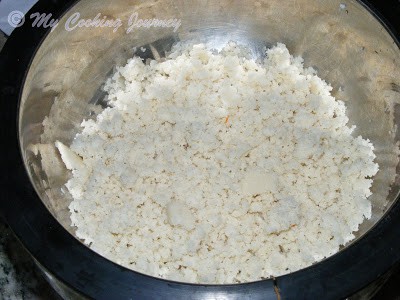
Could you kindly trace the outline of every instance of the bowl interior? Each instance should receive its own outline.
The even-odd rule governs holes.
[[[70,225],[70,215],[68,207],[72,199],[64,185],[70,176],[53,144],[57,139],[68,146],[79,129],[82,120],[92,118],[106,105],[101,87],[117,66],[123,64],[135,54],[147,59],[165,55],[176,41],[204,42],[217,49],[232,40],[249,48],[256,60],[264,56],[263,49],[279,42],[285,43],[292,54],[303,56],[306,65],[316,68],[320,77],[332,84],[334,97],[345,101],[351,125],[357,125],[355,133],[371,140],[374,145],[380,170],[374,179],[371,200],[373,207],[372,218],[363,223],[355,236],[360,237],[379,221],[397,197],[400,187],[398,176],[398,143],[400,135],[397,130],[397,125],[400,121],[400,51],[393,39],[381,24],[357,1],[339,1],[297,0],[289,1],[269,0],[245,1],[233,0],[211,1],[185,1],[181,0],[149,1],[134,5],[124,0],[109,1],[103,0],[81,0],[59,20],[59,25],[48,35],[39,48],[31,64],[26,79],[21,100],[19,122],[20,143],[26,167],[37,192],[46,206],[65,229],[74,234],[74,229]],[[79,19],[92,19],[98,14],[114,20],[121,19],[122,26],[118,28],[76,28],[68,31],[65,26],[79,12]],[[139,19],[176,19],[182,21],[175,33],[173,28],[136,28],[128,34],[130,19],[136,12]],[[142,47],[147,50],[134,52]]]

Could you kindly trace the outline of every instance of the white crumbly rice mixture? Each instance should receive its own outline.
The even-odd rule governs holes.
[[[253,281],[298,270],[337,252],[340,246],[352,240],[364,218],[371,218],[370,190],[372,178],[378,170],[372,144],[361,137],[352,137],[353,128],[348,128],[345,104],[331,96],[332,87],[317,76],[313,68],[304,68],[302,58],[291,56],[285,45],[280,44],[266,51],[266,59],[260,64],[245,56],[242,48],[231,42],[220,52],[208,50],[204,45],[176,46],[164,62],[152,61],[147,65],[138,57],[129,60],[126,66],[120,67],[105,85],[110,107],[101,112],[96,119],[85,121],[70,147],[56,143],[66,167],[72,171],[72,177],[66,185],[74,200],[70,206],[72,225],[77,227],[76,235],[97,252],[121,265],[146,274],[179,281],[198,283],[232,283]]]

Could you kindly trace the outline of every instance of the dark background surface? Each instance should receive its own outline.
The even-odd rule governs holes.
[[[400,0],[368,0],[365,2],[369,2],[373,7],[375,7],[378,11],[388,23],[390,23],[392,27],[392,31],[396,31],[398,35],[400,32]]]

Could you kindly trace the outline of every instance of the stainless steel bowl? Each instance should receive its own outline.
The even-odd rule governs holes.
[[[21,72],[14,77],[24,83],[11,91],[3,89],[2,99],[19,99],[17,132],[23,162],[35,191],[48,210],[65,229],[57,228],[57,232],[67,231],[74,235],[74,229],[70,225],[68,206],[72,199],[62,188],[70,176],[54,146],[54,141],[59,140],[68,145],[79,130],[79,126],[83,119],[93,118],[104,103],[101,87],[116,66],[124,64],[134,53],[133,49],[144,47],[149,50],[135,54],[146,58],[161,57],[178,41],[206,42],[217,48],[231,40],[247,46],[256,59],[263,56],[263,48],[279,42],[285,43],[292,54],[303,56],[306,65],[316,68],[320,77],[333,84],[333,95],[345,101],[351,125],[357,125],[355,133],[371,140],[375,146],[380,172],[375,176],[370,199],[373,206],[372,218],[364,222],[356,234],[357,239],[332,258],[326,260],[304,271],[315,272],[331,267],[336,270],[340,267],[334,261],[342,255],[350,255],[364,242],[371,246],[371,229],[377,224],[387,222],[388,212],[393,211],[400,189],[398,176],[399,134],[397,127],[400,122],[400,53],[398,44],[378,19],[360,1],[344,0],[340,1],[304,0],[281,1],[277,0],[229,0],[215,1],[151,0],[134,3],[124,0],[83,0],[79,1],[63,1],[72,6],[65,10],[59,3],[54,19],[64,12],[56,28],[30,28],[26,25],[17,31],[15,39],[9,44],[15,46],[17,38],[35,31],[33,50],[29,50],[30,55],[16,53],[13,57],[17,66],[15,72]],[[92,19],[99,13],[109,19],[120,19],[123,25],[114,32],[112,28],[77,28],[71,31],[66,30],[65,24],[78,12],[81,19]],[[130,18],[135,11],[140,19],[181,19],[181,25],[175,33],[172,28],[136,28],[130,33],[126,33]],[[74,246],[96,261],[102,259],[77,241]],[[270,290],[263,295],[275,295],[277,283],[267,279],[264,284]],[[80,288],[72,280],[72,275],[66,280],[59,272],[58,277],[76,289],[86,290],[84,286]],[[231,291],[258,289],[249,283],[245,288],[232,287]],[[227,286],[216,286],[206,291],[226,291]],[[38,257],[39,245],[26,247]],[[287,275],[290,283],[295,281],[299,272]],[[172,295],[168,289],[170,282],[166,281],[165,295]],[[188,291],[199,291],[192,285],[185,285]],[[4,209],[9,217],[14,213],[8,206]],[[16,60],[20,54],[22,62],[30,62],[29,67]],[[325,273],[321,271],[320,276],[337,274],[333,271]],[[336,295],[346,296],[349,288]],[[145,276],[152,283],[161,281]],[[24,227],[18,222],[16,232]],[[137,273],[112,266],[124,272]],[[48,270],[51,264],[47,265],[38,259]],[[362,264],[349,261],[348,268],[353,264]],[[4,79],[2,84],[13,85]],[[40,211],[46,218],[50,218],[47,213]],[[112,263],[100,260],[108,266]],[[382,229],[375,234],[384,234]],[[26,69],[26,75],[20,75]]]

